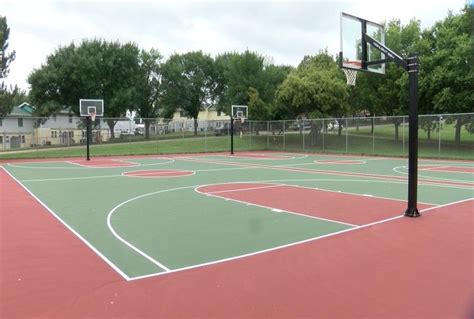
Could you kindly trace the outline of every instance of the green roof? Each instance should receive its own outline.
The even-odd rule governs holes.
[[[18,106],[14,106],[12,110],[9,115],[12,116],[32,116],[33,113],[35,109],[35,107],[34,107],[29,104],[25,102]]]

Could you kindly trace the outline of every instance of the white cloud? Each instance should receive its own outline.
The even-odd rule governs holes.
[[[17,59],[12,63],[8,82],[28,88],[26,80],[29,73],[46,61],[46,56],[53,53],[60,46],[86,38],[103,38],[109,40],[132,41],[145,48],[155,47],[168,57],[171,53],[199,50],[215,55],[227,51],[251,49],[273,58],[274,63],[297,65],[305,55],[312,54],[326,48],[334,55],[339,49],[339,12],[344,11],[378,22],[398,18],[404,23],[415,17],[421,21],[423,27],[429,27],[435,22],[445,17],[449,9],[457,12],[464,6],[465,0],[434,0],[429,2],[401,0],[397,1],[253,1],[135,1],[84,1],[44,1],[0,0],[1,14],[7,16],[10,29],[10,48],[17,51]]]

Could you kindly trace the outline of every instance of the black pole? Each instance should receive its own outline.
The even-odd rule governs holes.
[[[234,142],[233,144],[234,140],[233,141],[234,133],[234,120],[232,116],[231,115],[230,127],[231,143],[231,155],[235,154],[234,153]]]
[[[409,87],[409,149],[408,170],[409,174],[408,179],[408,206],[404,216],[411,217],[419,217],[420,214],[417,208],[417,188],[418,154],[418,119],[417,108],[418,98],[417,94],[418,80],[418,59],[416,55],[411,55],[408,59]]]
[[[366,69],[367,67],[366,62],[367,64],[368,58],[367,45],[367,41],[364,35],[368,34],[367,33],[367,23],[366,21],[362,21],[361,28],[362,35],[361,37],[362,41],[361,46],[361,65],[362,69]]]
[[[89,151],[91,133],[91,120],[90,116],[87,116],[86,119],[86,145],[87,153],[86,160],[90,161],[90,149]]]
[[[370,62],[373,63],[385,63],[385,61],[393,61],[408,72],[409,80],[409,137],[408,182],[408,199],[407,208],[405,212],[405,216],[410,217],[417,217],[421,216],[417,208],[417,188],[418,166],[418,114],[417,110],[418,96],[417,87],[418,89],[418,79],[419,65],[418,56],[411,54],[407,61],[387,47],[366,34],[363,34],[363,38],[374,47],[385,55],[387,59]]]

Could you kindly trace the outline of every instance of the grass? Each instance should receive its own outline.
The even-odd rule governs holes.
[[[307,132],[303,135],[296,132],[284,135],[244,135],[241,139],[237,134],[234,139],[234,147],[235,151],[258,150],[269,150],[307,152],[318,152],[394,156],[408,156],[408,143],[406,134],[403,142],[401,129],[399,142],[394,140],[394,125],[377,126],[374,140],[369,127],[360,127],[358,132],[353,128],[349,128],[347,138],[345,132],[340,136],[332,132],[326,134],[314,135]],[[205,136],[200,135],[196,137],[187,135],[184,139],[181,134],[181,139],[174,135],[171,139],[145,140],[141,137],[133,137],[119,140],[114,143],[107,143],[91,146],[91,156],[106,156],[152,154],[194,153],[205,152],[224,152],[230,150],[230,138],[226,136]],[[452,133],[443,133],[440,146],[438,139],[433,137],[429,140],[420,133],[419,144],[419,156],[429,158],[474,159],[474,142],[468,132],[463,133],[462,139],[466,141],[458,145],[448,141],[454,138],[454,128],[446,127],[443,131]],[[85,155],[85,145],[80,146],[17,151],[0,152],[0,159],[34,158],[71,157],[80,157]]]
[[[446,124],[438,132],[435,130],[431,132],[431,139],[428,139],[428,133],[422,129],[419,129],[418,133],[420,141],[436,141],[441,140],[444,144],[449,143],[454,144],[455,134],[455,126],[452,124]],[[377,138],[395,139],[395,124],[385,124],[383,125],[376,125],[374,133]],[[364,125],[357,130],[356,127],[349,127],[348,130],[349,134],[369,136],[372,136],[371,127]],[[474,143],[474,134],[470,134],[463,125],[461,129],[461,144],[468,143]],[[399,137],[401,140],[404,129],[405,138],[408,139],[408,125],[406,122],[405,126],[400,125],[399,130]]]
[[[230,151],[230,139],[227,137],[209,137],[205,138],[199,136],[193,137],[177,139],[157,140],[114,143],[91,145],[90,150],[91,156],[108,156],[125,155],[156,154],[188,153],[211,152]],[[35,150],[4,152],[0,153],[0,159],[40,158],[65,157],[80,157],[85,155],[85,145],[71,147],[40,149]],[[249,145],[248,140],[236,137],[234,140],[234,148],[237,150],[255,150],[262,149],[265,147],[257,143],[251,143],[254,145]]]

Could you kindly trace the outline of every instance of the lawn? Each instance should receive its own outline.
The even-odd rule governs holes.
[[[400,140],[394,141],[394,125],[376,126],[376,133],[373,139],[369,127],[359,127],[359,132],[355,128],[349,128],[347,132],[343,131],[341,136],[334,132],[316,135],[312,134],[308,131],[303,134],[296,132],[288,132],[284,135],[280,134],[268,135],[263,132],[258,135],[254,134],[236,135],[234,139],[234,147],[235,151],[254,150],[266,150],[308,152],[317,152],[377,155],[392,156],[407,156],[408,148],[407,133],[403,134],[400,128]],[[100,156],[187,153],[212,152],[221,152],[230,151],[230,138],[226,136],[193,136],[187,135],[184,139],[181,134],[181,138],[174,136],[170,139],[158,139],[146,140],[142,137],[134,137],[118,139],[112,143],[106,143],[91,146],[91,156]],[[474,142],[466,130],[462,137],[464,141],[459,145],[452,143],[454,128],[444,128],[441,143],[434,135],[430,141],[420,131],[419,148],[419,157],[436,158],[465,159],[474,159]],[[30,158],[73,157],[85,156],[85,145],[80,146],[43,148],[0,152],[0,159]]]

